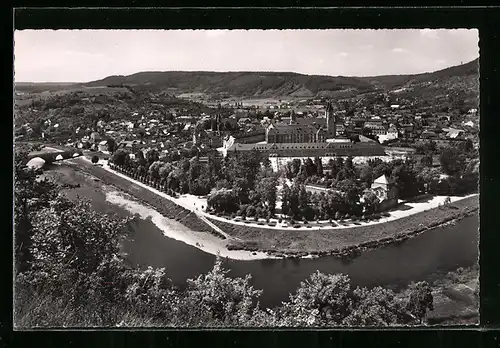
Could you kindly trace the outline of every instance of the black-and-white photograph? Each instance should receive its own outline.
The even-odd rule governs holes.
[[[326,30],[15,30],[14,35],[14,233],[13,323],[16,330],[43,328],[341,328],[479,325],[479,66],[478,29],[330,29]]]

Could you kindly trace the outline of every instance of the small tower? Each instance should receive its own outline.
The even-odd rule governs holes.
[[[296,115],[294,111],[295,110],[291,110],[290,117],[290,125],[295,124],[296,124]]]
[[[327,138],[335,138],[336,136],[336,117],[331,103],[330,100],[327,104],[326,109],[326,122],[327,134]]]
[[[220,132],[221,119],[221,115],[219,112],[216,116],[216,131],[219,132]]]

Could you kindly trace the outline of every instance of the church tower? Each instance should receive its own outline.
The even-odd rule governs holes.
[[[336,136],[336,118],[332,105],[330,101],[328,101],[326,108],[326,122],[327,134],[327,138],[335,138]]]
[[[220,103],[218,103],[217,110],[216,114],[215,115],[211,121],[211,130],[214,131],[220,132],[221,116],[221,110],[222,108]]]
[[[295,110],[291,110],[290,116],[290,120],[289,124],[292,125],[292,124],[296,124],[297,121],[295,112],[293,111]]]

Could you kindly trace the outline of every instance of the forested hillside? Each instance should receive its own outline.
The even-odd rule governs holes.
[[[414,86],[423,86],[435,88],[451,88],[457,81],[470,87],[477,86],[479,72],[478,59],[468,63],[434,72],[414,75],[398,75],[366,77],[323,76],[281,72],[181,72],[177,71],[161,72],[142,72],[127,76],[110,76],[100,80],[83,84],[87,87],[133,85],[152,90],[171,90],[179,93],[194,92],[210,94],[223,93],[234,96],[270,97],[283,96],[311,97],[320,95],[333,96],[334,92],[348,92],[355,94],[377,91],[388,91],[398,88],[406,88]]]

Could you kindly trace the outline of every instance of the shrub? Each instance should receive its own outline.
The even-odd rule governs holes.
[[[280,223],[284,220],[280,217],[279,219],[278,219],[279,224]]]
[[[262,208],[260,207],[256,207],[255,211],[255,215],[258,217],[262,217],[264,215],[263,212]]]
[[[246,210],[246,215],[252,217],[250,216],[254,216],[256,214],[256,210],[254,206],[253,205],[249,205]]]
[[[93,155],[91,159],[91,162],[95,164],[98,163],[99,159],[100,158],[96,155]]]

